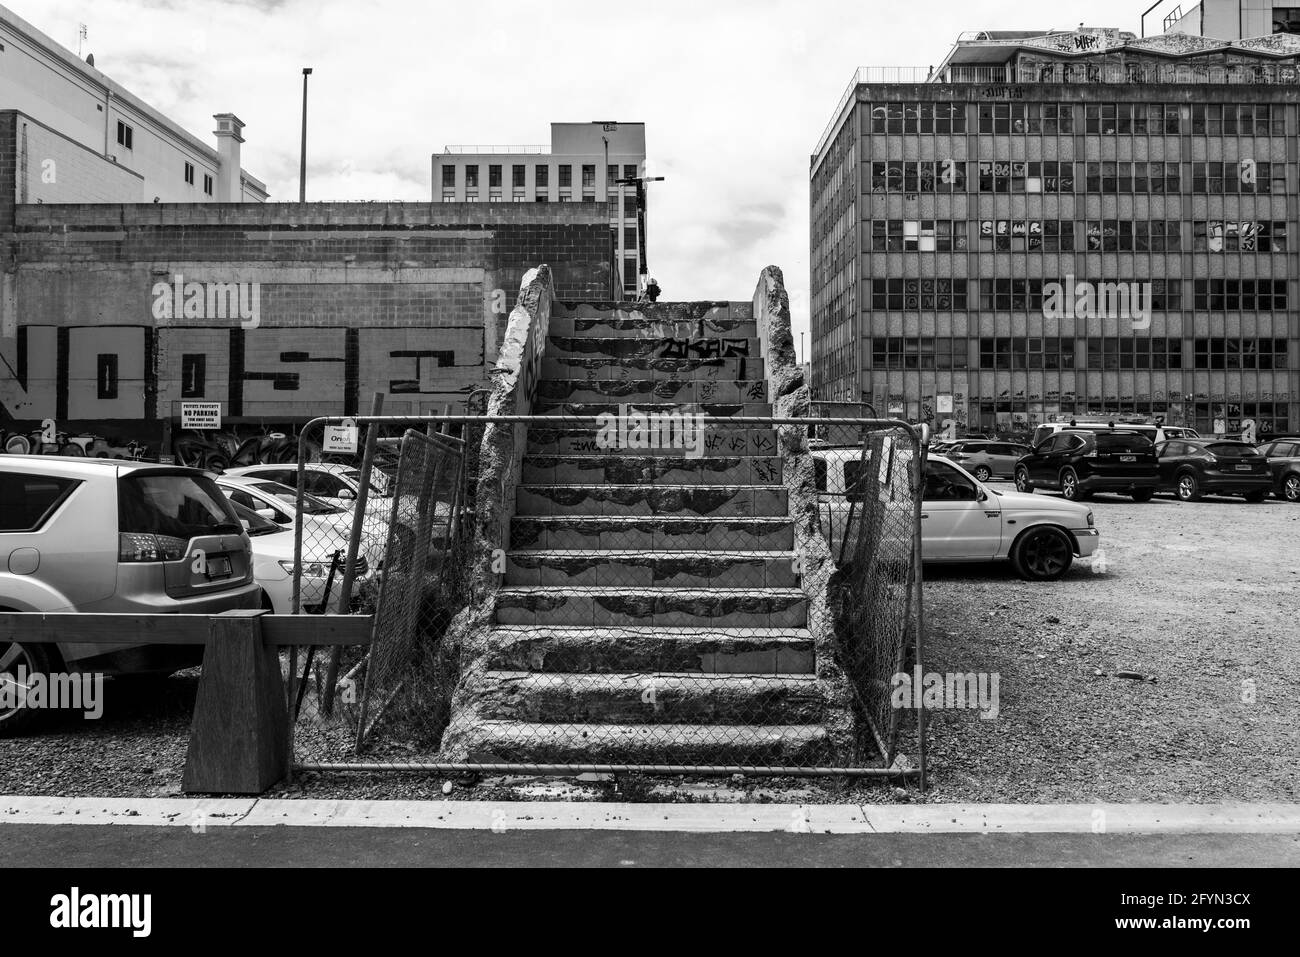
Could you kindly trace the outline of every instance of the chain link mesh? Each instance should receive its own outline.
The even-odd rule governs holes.
[[[370,649],[296,656],[295,761],[302,768],[386,767],[700,771],[742,769],[790,773],[888,768],[899,753],[900,713],[890,705],[890,676],[908,665],[922,606],[917,556],[920,455],[914,431],[871,420],[780,426],[771,419],[670,416],[649,405],[617,404],[601,416],[518,418],[496,434],[512,437],[504,458],[481,418],[451,424],[441,417],[362,424],[376,432],[371,494],[354,503],[366,573],[357,575],[351,608],[376,617]],[[484,472],[494,470],[481,488],[501,489],[500,541],[476,511]],[[322,545],[304,522],[303,555]],[[309,506],[311,463],[303,463],[304,508]],[[303,596],[310,591],[304,561]]]

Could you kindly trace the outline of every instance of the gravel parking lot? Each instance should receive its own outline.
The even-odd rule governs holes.
[[[977,711],[945,711],[932,715],[929,740],[935,801],[1292,801],[1300,797],[1296,763],[1300,748],[1300,508],[1274,500],[1255,505],[1220,497],[1184,504],[1164,495],[1143,506],[1113,495],[1092,500],[1103,549],[1093,561],[1078,562],[1062,582],[1031,585],[998,565],[927,570],[926,598],[930,638],[926,671],[999,673],[1000,715],[981,721]],[[1136,672],[1155,681],[1112,677],[1118,671]]]
[[[999,715],[984,721],[976,710],[932,712],[929,745],[932,787],[929,800],[950,802],[1163,801],[1293,801],[1300,798],[1295,764],[1300,745],[1300,508],[1272,500],[1259,505],[1214,498],[1188,505],[1163,496],[1145,505],[1105,495],[1093,501],[1103,551],[1054,584],[1020,582],[1008,565],[929,567],[925,594],[929,629],[925,671],[999,674]],[[105,688],[105,714],[98,722],[61,715],[26,737],[0,739],[0,793],[137,796],[178,795],[197,679],[189,672],[151,688]],[[279,796],[338,797],[442,797],[439,778],[408,776],[312,778]],[[899,796],[888,786],[840,787],[764,781],[758,798],[877,802]],[[755,797],[754,791],[723,786],[712,799]],[[457,797],[499,797],[480,788],[457,789]],[[1120,671],[1139,673],[1155,681],[1113,677]],[[685,799],[710,800],[708,788]]]

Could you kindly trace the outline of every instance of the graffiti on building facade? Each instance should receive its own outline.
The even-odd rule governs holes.
[[[138,438],[157,433],[159,421],[177,418],[183,399],[222,402],[224,417],[235,420],[303,421],[327,411],[356,414],[363,398],[380,391],[390,395],[395,411],[440,411],[447,402],[459,404],[484,379],[484,333],[482,325],[445,328],[351,328],[343,327],[249,328],[227,325],[219,327],[22,325],[0,348],[0,426],[11,432],[28,431],[49,418],[61,429],[111,425],[123,435]]]

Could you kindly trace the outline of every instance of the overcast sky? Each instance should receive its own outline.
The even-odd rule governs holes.
[[[645,121],[650,171],[667,179],[650,193],[649,267],[669,299],[749,299],[761,267],[776,263],[785,273],[797,329],[808,329],[808,160],[856,66],[935,65],[962,30],[1069,28],[1081,23],[1137,31],[1144,0],[1095,0],[1049,3],[936,0],[921,4],[865,0],[556,0],[530,3],[512,0],[4,0],[12,10],[75,52],[79,22],[89,26],[82,53],[94,52],[98,68],[210,143],[213,113],[231,111],[246,122],[243,167],[267,183],[273,202],[297,198],[302,66],[314,67],[309,96],[308,200],[430,200],[430,155],[445,145],[546,143],[551,121]],[[1173,2],[1166,2],[1146,20],[1154,30]]]

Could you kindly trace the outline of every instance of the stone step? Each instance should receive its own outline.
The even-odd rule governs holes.
[[[720,360],[730,358],[758,358],[760,354],[759,339],[743,337],[732,338],[715,336],[680,338],[561,336],[550,333],[547,338],[544,356],[584,358],[599,357],[647,360],[665,359],[672,360]]]
[[[492,671],[473,676],[462,693],[473,698],[475,710],[487,721],[522,721],[547,724],[582,723],[593,725],[759,725],[775,719],[786,725],[819,725],[825,718],[825,706],[818,680],[814,675],[795,676],[682,674],[651,671],[646,673],[536,673],[528,671]]]
[[[615,338],[665,338],[738,337],[757,338],[757,323],[753,319],[744,320],[707,316],[696,318],[648,318],[635,313],[622,312],[624,318],[604,317],[551,317],[548,327],[548,334],[561,336]]]
[[[496,670],[549,673],[673,671],[679,673],[785,675],[815,673],[815,650],[810,632],[800,629],[677,627],[669,629],[630,626],[578,627],[496,625],[488,642],[495,649],[486,666]]]
[[[766,402],[730,403],[660,402],[570,402],[543,400],[534,403],[533,415],[598,416],[604,414],[620,415],[625,409],[629,416],[633,413],[639,413],[646,416],[672,414],[700,414],[714,418],[727,418],[739,416],[771,418],[772,414],[771,405]],[[654,423],[646,423],[645,428],[654,428]],[[629,423],[629,429],[635,428],[635,423]]]
[[[703,319],[714,321],[754,321],[753,304],[747,301],[738,302],[705,300],[701,301],[660,301],[652,303],[643,301],[559,302],[552,303],[551,319],[600,319],[622,321],[694,322]]]
[[[798,588],[800,577],[794,567],[794,554],[773,551],[678,552],[633,550],[531,549],[508,552],[505,585],[573,586],[717,588]]]
[[[569,516],[516,516],[511,519],[511,545],[516,548],[594,550],[599,549],[653,549],[673,551],[727,551],[733,549],[787,551],[793,548],[793,521],[786,517],[752,517],[612,516],[582,518]]]
[[[662,455],[579,454],[562,456],[526,455],[522,465],[522,485],[571,484],[662,485],[776,485],[782,482],[781,459],[777,457],[712,457],[692,458]]]
[[[748,628],[805,628],[809,622],[807,597],[798,589],[701,589],[581,586],[570,587],[526,586],[505,586],[496,592],[496,624],[585,626],[636,625]]]
[[[537,402],[594,402],[617,403],[622,402],[720,403],[769,402],[766,382],[760,379],[730,381],[681,379],[677,380],[611,378],[607,379],[544,379],[538,382]]]
[[[480,763],[616,764],[799,767],[823,765],[830,748],[828,731],[817,725],[631,725],[541,724],[490,720],[461,722],[451,728],[452,747],[468,761]]]
[[[691,458],[697,456],[693,450],[684,448],[643,449],[626,447],[604,448],[598,440],[599,429],[595,424],[588,426],[552,426],[531,425],[528,429],[526,455],[563,455],[586,454],[644,456],[649,452],[658,457]],[[778,454],[776,429],[729,425],[722,420],[711,420],[706,425],[703,441],[696,446],[701,450],[698,457],[751,457],[770,458]]]
[[[730,381],[741,380],[762,380],[766,378],[764,360],[756,356],[721,358],[636,358],[607,355],[561,355],[549,353],[543,357],[540,378],[544,380],[567,380],[614,379],[670,381],[689,380],[695,381],[714,380]]]
[[[705,516],[786,516],[788,492],[783,486],[607,485],[519,485],[516,491],[516,515],[563,515],[586,516],[622,515]]]

